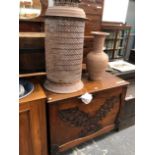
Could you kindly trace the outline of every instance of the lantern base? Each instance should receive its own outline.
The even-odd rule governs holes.
[[[65,84],[56,83],[52,82],[47,79],[44,84],[44,86],[47,90],[57,93],[71,93],[81,90],[83,87],[84,86],[82,81],[81,80],[75,83]]]

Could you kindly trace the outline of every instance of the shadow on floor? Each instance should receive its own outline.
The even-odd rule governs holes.
[[[112,132],[100,137],[93,139],[92,140],[82,144],[66,152],[59,154],[62,155],[135,155],[135,126],[131,126],[131,127],[125,129],[118,132]]]

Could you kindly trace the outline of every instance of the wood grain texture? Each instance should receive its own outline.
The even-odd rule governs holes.
[[[44,76],[48,74],[45,72],[35,72],[33,73],[29,73],[25,74],[27,73],[23,74],[21,74],[20,73],[19,78],[29,77],[40,76]]]
[[[27,73],[36,72],[45,71],[45,58],[44,47],[44,43],[45,33],[35,32],[23,32],[19,33],[19,69],[20,73]]]
[[[104,0],[93,0],[95,1],[87,0],[82,0],[80,4],[79,5],[80,8],[84,9],[84,10],[86,14],[87,19],[85,27],[85,35],[90,35],[91,31],[100,31],[101,29],[101,24],[102,14],[103,10]]]
[[[45,37],[45,33],[43,32],[19,32],[19,38],[44,38]]]
[[[67,94],[58,94],[46,91],[48,102],[47,100],[48,119],[50,146],[51,153],[56,154],[56,152],[61,152],[80,144],[90,139],[110,131],[117,127],[117,121],[119,117],[119,113],[121,112],[120,107],[122,109],[125,96],[125,89],[129,83],[107,73],[106,73],[102,81],[89,81],[85,78],[83,79],[84,83],[84,89],[78,92]],[[93,99],[90,104],[87,105],[83,103],[79,97],[86,92],[93,94]]]
[[[101,26],[103,30],[104,29],[112,29],[121,30],[125,29],[129,29],[132,27],[130,25],[117,22],[104,22],[106,21],[102,22]]]
[[[45,20],[41,19],[36,20],[38,19],[35,19],[31,20],[20,20],[19,23],[19,32],[44,32],[44,21]]]
[[[118,113],[116,121],[115,120],[116,126],[116,130],[119,130],[119,126],[121,118],[122,116],[123,118],[123,111],[124,105],[125,101],[124,103],[127,89],[127,87],[123,87],[123,90],[121,96],[120,108]]]
[[[32,94],[20,100],[19,109],[20,114],[19,115],[20,124],[19,125],[19,133],[20,131],[19,138],[19,145],[20,155],[47,155],[47,142],[46,116],[46,112],[45,105],[46,97],[39,83],[33,81],[35,84],[35,89]]]
[[[103,80],[101,81],[90,81],[86,78],[88,77],[83,77],[83,80],[85,87],[81,90],[77,92],[66,94],[59,94],[55,93],[45,90],[45,92],[47,96],[48,100],[47,102],[52,104],[55,102],[53,101],[58,101],[63,99],[67,99],[67,98],[79,96],[87,92],[91,93],[94,92],[98,92],[102,90],[107,90],[113,88],[119,89],[117,88],[120,87],[125,86],[129,84],[128,82],[121,79],[117,77],[115,77],[115,76],[105,72],[105,74],[103,76]]]
[[[22,32],[20,33],[19,46],[19,65],[20,73],[26,73],[41,72],[45,71],[45,56],[44,41],[45,33],[43,32]],[[83,63],[85,63],[87,54],[93,49],[93,36],[85,36],[84,38],[84,42],[83,59]]]
[[[45,76],[48,74],[45,72],[34,72],[32,73],[25,73],[19,74],[19,78],[32,77],[36,77]],[[85,71],[86,69],[86,64],[82,64],[82,70]]]
[[[60,145],[66,142],[66,141],[70,141],[74,139],[76,136],[76,138],[80,138],[81,137],[80,133],[86,128],[88,128],[92,126],[89,126],[89,121],[86,122],[83,127],[82,123],[79,127],[78,127],[70,122],[73,118],[75,124],[78,123],[78,124],[86,118],[82,117],[83,114],[79,115],[75,112],[72,113],[71,109],[76,109],[81,111],[87,116],[88,114],[88,120],[90,119],[93,119],[91,121],[97,117],[98,119],[98,114],[100,113],[96,112],[102,107],[102,105],[106,104],[106,100],[109,98],[111,98],[111,94],[109,91],[108,95],[109,97],[93,98],[93,100],[89,105],[85,105],[80,99],[76,98],[67,99],[63,104],[63,101],[56,102],[56,104],[50,104],[48,108],[49,112],[49,122],[54,122],[50,124],[50,127],[52,132],[51,139],[52,137],[52,142]],[[108,114],[105,118],[102,116],[101,115],[102,118],[99,124],[101,124],[104,126],[109,124],[114,123],[119,107],[120,100],[119,100],[114,103],[114,107],[108,113]],[[65,122],[59,113],[67,111],[68,110],[69,110],[67,114],[65,114],[70,116]],[[87,134],[90,134],[94,131],[90,128]],[[62,109],[62,104],[65,105],[66,103],[66,108],[64,109]],[[99,121],[95,120],[97,121],[93,122],[90,122],[93,125],[95,122],[95,124]],[[117,94],[116,90],[113,94]],[[88,122],[88,126],[86,127],[85,126]],[[65,133],[69,133],[67,132],[71,133],[66,135]],[[103,94],[104,94],[104,92],[100,92]],[[64,115],[64,117],[68,117],[66,116]],[[61,132],[60,134],[60,130],[62,130]],[[76,117],[73,116],[76,115]],[[70,107],[73,106],[75,107]],[[55,117],[54,115],[55,113]],[[53,127],[52,125],[53,123]]]
[[[19,57],[19,72],[22,73],[27,73],[40,72],[44,72],[45,70],[45,54],[43,50],[38,49],[34,49],[26,50],[28,49],[23,49],[21,50],[20,48]]]
[[[66,148],[70,148],[68,147],[72,148],[82,143],[94,138],[106,133],[114,129],[116,127],[114,126],[116,125],[112,124],[110,125],[109,125],[103,128],[95,133],[92,134],[83,138],[81,138],[71,141],[60,146],[59,151],[62,152],[66,150]]]
[[[84,137],[95,132],[96,132],[102,128],[105,124],[103,123],[108,115],[110,114],[109,118],[111,118],[111,116],[113,116],[112,118],[115,118],[114,113],[111,113],[112,110],[113,112],[113,108],[118,109],[115,105],[115,104],[119,103],[119,96],[109,96],[111,97],[107,98],[101,102],[102,101],[97,102],[97,100],[93,99],[92,104],[91,102],[90,106],[82,106],[79,102],[79,106],[75,105],[77,106],[73,108],[64,109],[66,110],[59,109],[59,116],[61,120],[67,123],[68,123],[68,125],[76,127],[80,127],[82,128],[80,132],[79,133],[79,137]],[[102,124],[101,122],[102,120]],[[96,104],[93,104],[94,103]],[[103,120],[104,118],[104,121]],[[109,124],[109,121],[108,122]]]
[[[84,9],[85,12],[88,19],[86,22],[85,29],[85,36],[89,36],[91,31],[100,31],[101,29],[101,21],[103,9],[104,0],[82,0],[80,4],[79,5],[80,8]],[[33,72],[37,71],[37,72],[46,70],[45,69],[45,62],[43,62],[45,56],[40,54],[38,54],[34,55],[34,53],[30,54],[32,50],[30,48],[29,52],[29,55],[20,55],[20,71],[24,73]],[[20,25],[19,23],[20,31],[21,32],[44,32],[44,19],[42,18],[36,18],[38,19],[27,20],[29,21],[20,20]],[[30,38],[29,37],[27,41],[24,41],[24,40],[26,36],[28,37],[32,34],[28,35],[24,34],[20,34],[20,38],[22,35],[22,40],[20,43],[20,47],[28,47],[28,48],[32,47],[32,46],[36,48],[36,47],[40,48],[41,45],[41,48],[43,44],[43,40],[41,43],[41,38],[33,40]],[[93,38],[88,38],[86,37],[84,41],[84,48],[83,57],[83,61],[85,64],[87,54],[93,49]],[[27,64],[26,59],[29,59],[29,64]],[[38,61],[35,64],[33,61],[34,59]],[[35,33],[32,37],[36,37]],[[44,5],[45,7],[46,5],[46,1]],[[43,1],[40,2],[43,3]],[[42,58],[43,56],[43,60]]]
[[[20,127],[19,128],[19,154],[22,155],[33,155],[32,140],[30,128],[30,124],[29,119],[30,121],[29,115],[29,111],[27,112],[20,113],[19,120]]]
[[[46,95],[44,91],[43,90],[43,89],[39,83],[35,80],[31,80],[31,81],[34,85],[34,91],[29,95],[19,100],[20,106],[21,108],[21,105],[25,103],[30,103],[28,102],[33,101],[41,99],[45,99],[46,97]]]
[[[46,126],[46,121],[45,104],[45,99],[44,101],[40,100],[35,101],[31,102],[30,107],[31,107],[30,118],[31,132],[33,147],[34,155],[47,155],[47,143]]]

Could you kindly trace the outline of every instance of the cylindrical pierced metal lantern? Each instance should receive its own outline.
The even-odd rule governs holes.
[[[83,51],[84,35],[85,19],[86,17],[84,11],[76,6],[71,3],[71,1],[64,1],[64,6],[60,6],[58,5],[62,5],[62,0],[61,3],[56,3],[55,2],[56,6],[50,7],[47,9],[45,23],[45,31],[46,35],[45,39],[46,63],[47,79],[45,83],[44,84],[45,88],[51,91],[59,93],[69,93],[77,91],[83,88],[83,84],[81,80],[82,68]],[[66,2],[70,2],[70,6],[69,3]]]

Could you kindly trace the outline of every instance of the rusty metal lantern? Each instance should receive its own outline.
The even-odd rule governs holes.
[[[85,18],[86,18],[85,12],[80,8],[78,8],[78,1],[74,0],[75,1],[63,0],[65,1],[60,0],[55,2],[53,7],[49,7],[46,12],[45,25],[45,31],[46,35],[45,40],[45,50],[46,64],[47,78],[44,84],[44,87],[49,90],[58,93],[69,93],[77,91],[83,88],[83,84],[81,80],[82,70],[83,49],[84,39]]]

